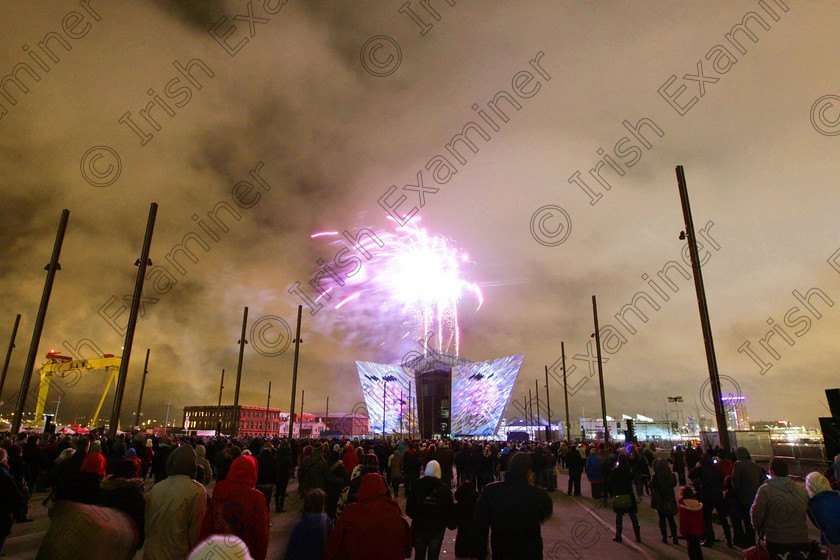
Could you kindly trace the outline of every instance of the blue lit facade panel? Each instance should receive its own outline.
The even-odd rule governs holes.
[[[494,436],[507,405],[524,359],[522,354],[484,362],[474,362],[452,368],[452,435]]]

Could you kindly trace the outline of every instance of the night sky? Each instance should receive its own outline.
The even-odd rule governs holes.
[[[458,305],[461,356],[478,362],[515,354],[526,356],[513,398],[520,400],[549,367],[553,412],[561,411],[560,345],[565,342],[572,416],[600,414],[593,333],[592,294],[598,297],[608,414],[663,417],[666,396],[684,396],[682,414],[713,416],[698,308],[687,250],[675,166],[685,168],[724,395],[743,396],[750,419],[778,419],[813,426],[828,412],[823,389],[839,386],[840,274],[838,151],[840,144],[840,6],[835,2],[478,2],[469,0],[320,2],[109,2],[4,2],[0,49],[0,163],[3,185],[0,207],[0,347],[5,352],[16,314],[22,317],[0,410],[8,416],[21,379],[61,209],[71,212],[35,370],[49,350],[84,358],[120,352],[150,203],[159,205],[126,391],[123,424],[132,424],[146,347],[151,349],[143,418],[163,418],[168,400],[179,420],[184,405],[216,404],[222,367],[226,370],[224,402],[231,404],[244,306],[249,310],[240,403],[263,406],[270,380],[273,405],[288,411],[297,305],[304,305],[298,388],[306,391],[306,411],[349,412],[363,399],[354,361],[395,362],[419,346],[425,330],[386,290],[388,240],[400,222],[444,239],[467,257],[460,268],[466,282],[480,285],[483,300],[465,290]],[[102,371],[59,379],[61,423],[92,412],[107,377]],[[316,286],[334,288],[319,300]],[[512,403],[506,418],[521,415]]]

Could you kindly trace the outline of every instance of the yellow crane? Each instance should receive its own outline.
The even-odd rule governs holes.
[[[39,371],[40,377],[40,383],[36,407],[35,419],[42,417],[50,385],[53,377],[63,378],[73,372],[78,372],[103,369],[110,374],[101,397],[95,410],[89,421],[94,423],[98,416],[106,396],[112,384],[116,387],[121,361],[121,357],[117,357],[111,354],[106,354],[102,357],[86,360],[76,360],[70,357],[58,355],[53,350],[46,355],[47,360],[41,367]]]

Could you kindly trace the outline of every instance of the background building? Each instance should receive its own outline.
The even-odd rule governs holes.
[[[337,412],[328,416],[308,414],[295,414],[293,437],[319,437],[321,432],[325,430],[341,431],[342,436],[367,436],[370,432],[368,416],[360,413],[343,413]],[[244,437],[269,436],[289,436],[289,413],[283,412],[279,409],[244,405],[240,405],[239,435]],[[189,406],[184,408],[183,425],[186,431],[202,431],[219,429],[221,434],[230,435],[233,431],[234,405],[219,406]]]

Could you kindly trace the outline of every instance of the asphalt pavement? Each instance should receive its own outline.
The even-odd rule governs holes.
[[[615,517],[611,504],[603,505],[601,501],[592,499],[585,475],[582,481],[582,496],[570,496],[562,490],[551,493],[554,504],[553,516],[542,527],[545,560],[590,559],[641,559],[650,560],[687,558],[686,542],[681,539],[679,545],[661,543],[657,514],[650,506],[650,496],[644,496],[639,507],[642,542],[636,544],[630,520],[625,515],[623,543],[613,542]],[[33,559],[49,526],[48,510],[40,503],[46,498],[46,493],[36,493],[30,503],[30,515],[34,522],[15,525],[7,542],[5,559]],[[275,513],[272,507],[271,520],[272,524],[268,560],[282,560],[285,556],[286,543],[293,528],[300,517],[302,502],[297,496],[297,482],[293,479],[289,486],[285,512]],[[721,541],[713,547],[703,549],[704,559],[711,560],[743,558],[743,550],[726,548],[721,526],[715,524],[716,535]],[[454,560],[455,531],[447,530],[440,558],[444,560]],[[566,490],[568,475],[562,471],[558,478],[558,488]],[[402,494],[398,500],[404,511],[405,499]],[[141,560],[143,556],[141,549],[135,556],[135,560]],[[816,530],[810,527],[812,538],[818,538]],[[212,493],[212,483],[208,490]]]

